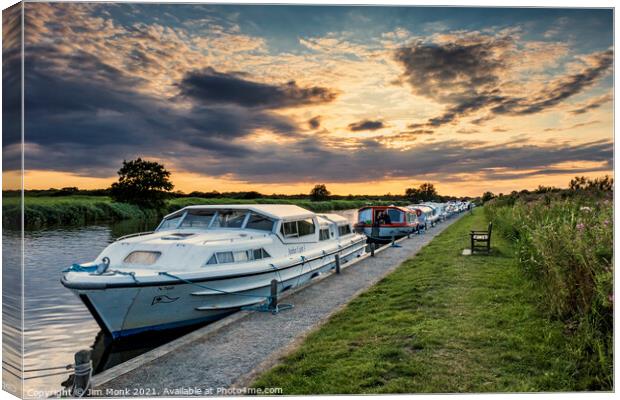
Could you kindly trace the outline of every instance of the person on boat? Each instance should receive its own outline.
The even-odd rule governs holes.
[[[372,226],[372,230],[371,237],[378,237],[380,232],[380,226],[383,222],[383,215],[382,211],[378,211],[375,216]]]
[[[392,224],[391,219],[388,212],[386,211],[384,211],[383,214],[383,223],[386,224]]]

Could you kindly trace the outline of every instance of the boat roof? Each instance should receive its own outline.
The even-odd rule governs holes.
[[[318,215],[332,222],[339,224],[348,223],[348,219],[340,215],[331,213],[323,213]]]
[[[180,212],[184,210],[194,210],[198,209],[203,210],[207,210],[211,209],[218,210],[224,209],[237,210],[249,210],[266,216],[275,219],[285,219],[310,218],[316,215],[312,212],[296,205],[284,204],[223,204],[221,205],[196,205],[184,207],[184,208],[167,215],[166,217]]]
[[[397,209],[404,212],[408,212],[411,211],[404,207],[393,205],[369,205],[371,206],[366,206],[362,207],[358,210],[369,209],[387,209],[391,208],[393,209]]]

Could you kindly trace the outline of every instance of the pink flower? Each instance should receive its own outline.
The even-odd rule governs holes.
[[[582,223],[578,223],[576,226],[576,227],[579,231],[583,231],[585,227],[586,226]]]
[[[605,219],[603,222],[603,224],[607,226],[609,224],[609,220]]]

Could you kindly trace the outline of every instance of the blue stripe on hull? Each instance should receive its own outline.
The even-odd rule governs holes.
[[[111,334],[113,339],[130,336],[149,331],[155,331],[171,329],[183,327],[202,323],[211,322],[222,318],[235,312],[237,310],[232,310],[223,313],[206,317],[182,321],[178,321],[174,322],[151,326],[136,328],[113,332]]]

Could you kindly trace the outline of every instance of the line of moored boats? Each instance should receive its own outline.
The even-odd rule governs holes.
[[[372,242],[383,242],[414,233],[419,233],[452,216],[473,207],[473,203],[467,202],[450,202],[444,203],[428,202],[401,207],[392,205],[388,206],[370,206],[361,208],[358,212],[358,220],[355,226],[357,232],[364,233]]]
[[[362,207],[358,212],[358,222],[353,226],[345,217],[330,213],[318,214],[294,205],[223,205],[189,206],[165,216],[155,231],[121,237],[107,247],[91,262],[73,265],[63,271],[61,282],[79,297],[105,332],[116,338],[151,330],[159,330],[201,323],[219,318],[245,307],[261,304],[270,299],[273,280],[277,282],[277,294],[301,285],[320,274],[334,269],[337,262],[344,264],[364,254],[368,240],[388,240],[423,231],[438,222],[471,207],[471,203],[458,202],[454,203],[426,203],[407,206]]]

